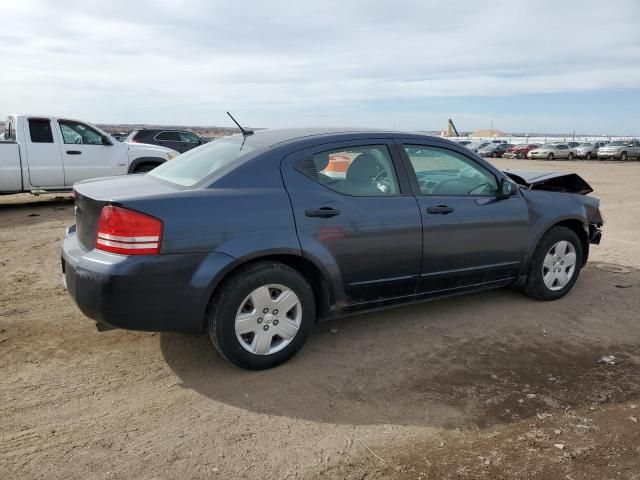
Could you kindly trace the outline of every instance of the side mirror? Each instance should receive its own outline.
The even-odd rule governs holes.
[[[102,135],[101,139],[102,141],[102,145],[106,145],[109,146],[113,144],[107,135]]]
[[[509,180],[502,178],[500,183],[496,197],[498,199],[502,199],[507,198],[513,195],[515,195],[516,189],[515,185]]]

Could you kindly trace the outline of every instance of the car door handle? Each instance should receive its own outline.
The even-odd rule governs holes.
[[[426,210],[427,213],[432,214],[446,214],[450,213],[454,211],[454,208],[444,205],[437,205],[439,206],[432,207],[428,207]]]
[[[73,150],[69,150],[65,152],[70,155],[79,155],[83,153],[81,151]]]
[[[313,217],[328,218],[339,215],[341,210],[328,207],[323,207],[319,209],[309,209],[305,210],[305,216],[309,217]]]

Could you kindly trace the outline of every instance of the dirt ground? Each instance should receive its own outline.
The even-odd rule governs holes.
[[[268,479],[439,479],[443,478],[542,479],[640,479],[640,163],[497,161],[500,167],[573,170],[585,176],[603,202],[607,222],[602,245],[593,249],[591,260],[571,294],[556,302],[538,303],[509,288],[319,323],[304,350],[291,362],[270,371],[246,372],[227,364],[214,351],[206,337],[121,331],[97,332],[93,323],[82,316],[61,286],[59,250],[65,227],[73,221],[73,205],[68,198],[17,196],[0,198],[0,479],[205,479],[225,478]],[[617,357],[614,365],[597,362],[604,354]]]

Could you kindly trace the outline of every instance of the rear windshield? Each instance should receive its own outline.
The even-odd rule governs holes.
[[[149,175],[168,182],[187,187],[193,186],[228,167],[238,164],[255,156],[263,150],[259,147],[245,144],[242,137],[234,137],[212,142],[191,150],[153,169]]]

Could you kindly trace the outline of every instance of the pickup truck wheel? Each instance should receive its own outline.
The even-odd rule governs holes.
[[[140,165],[139,165],[134,169],[134,173],[144,173],[148,172],[152,170],[159,165],[157,164],[149,163],[145,163]]]
[[[568,160],[571,161],[574,159],[574,154],[570,152],[568,155]]]
[[[259,370],[275,367],[293,357],[303,345],[315,320],[315,304],[313,292],[309,284],[303,276],[295,270],[283,264],[274,262],[264,262],[251,265],[238,271],[225,281],[214,295],[209,306],[207,314],[209,336],[216,349],[227,359],[241,368]]]
[[[551,161],[554,160],[554,155],[553,153],[549,153],[547,159]]]
[[[533,255],[527,280],[524,290],[527,295],[536,299],[546,301],[560,298],[569,292],[577,280],[582,264],[582,244],[574,231],[565,227],[557,226],[549,230],[541,239]]]
[[[621,161],[626,161],[628,160],[628,156],[627,152],[622,152],[620,158]]]

